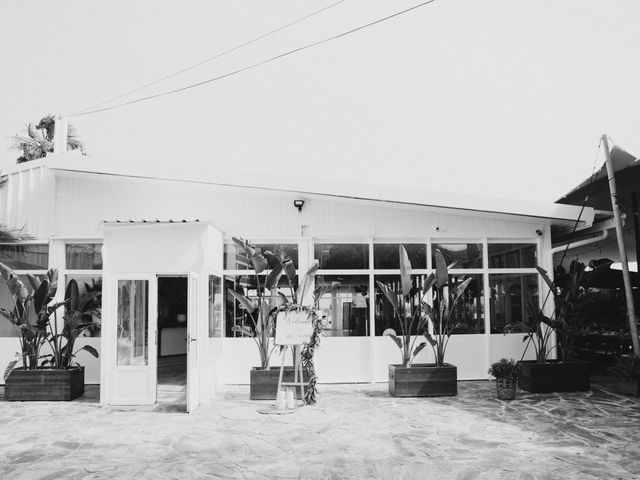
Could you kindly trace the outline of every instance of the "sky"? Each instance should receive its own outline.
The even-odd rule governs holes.
[[[12,135],[49,113],[67,114],[91,157],[116,164],[134,162],[153,168],[157,164],[170,164],[180,172],[193,166],[390,185],[494,197],[555,201],[591,174],[595,162],[599,165],[605,160],[598,144],[602,133],[634,155],[640,155],[640,35],[638,31],[640,4],[637,0],[439,0],[357,32],[183,92],[83,116],[73,114],[202,61],[330,5],[338,0],[131,1],[58,0],[54,2],[27,0],[0,1],[0,67],[0,167],[13,164],[19,152],[9,149]],[[243,48],[104,106],[202,82],[352,29],[421,3],[417,0],[345,0],[316,15]]]

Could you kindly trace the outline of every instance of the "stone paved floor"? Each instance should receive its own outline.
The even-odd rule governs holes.
[[[66,403],[5,403],[0,387],[0,476],[3,480],[70,479],[353,479],[582,479],[640,479],[640,401],[596,390],[585,393],[533,395],[522,391],[514,402],[497,401],[493,382],[459,382],[459,395],[454,398],[392,398],[386,391],[386,384],[321,385],[316,406],[302,408],[290,415],[260,415],[256,410],[271,403],[248,401],[248,386],[231,386],[225,397],[190,414],[154,410],[102,408],[97,403],[97,387],[90,387],[83,400]]]

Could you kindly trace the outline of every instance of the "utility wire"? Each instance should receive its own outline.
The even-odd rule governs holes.
[[[417,9],[421,7],[435,2],[435,0],[428,0],[414,6],[344,32],[303,46],[236,70],[196,83],[179,88],[121,103],[111,106],[68,115],[74,117],[87,115],[110,110],[137,103],[184,91],[217,81],[250,70],[268,63],[291,55],[349,35],[362,30]]]
[[[227,55],[292,26],[332,8],[346,1],[347,0],[340,0],[329,5],[268,32],[260,35],[238,45],[178,71],[146,84],[91,106],[86,107],[71,115],[74,116],[86,111],[93,109],[122,98],[169,79],[196,68],[204,64]]]

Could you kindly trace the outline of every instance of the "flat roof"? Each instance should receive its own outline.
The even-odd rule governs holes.
[[[509,199],[396,187],[392,186],[300,177],[278,174],[267,174],[252,172],[238,172],[194,166],[179,168],[175,165],[145,165],[135,162],[117,164],[107,159],[80,155],[76,153],[49,154],[42,159],[15,165],[0,171],[1,176],[42,166],[57,171],[117,176],[146,179],[176,181],[283,192],[382,202],[386,203],[458,210],[466,212],[482,212],[540,219],[552,224],[574,222],[580,217],[580,225],[590,226],[594,218],[594,209],[586,208],[581,213],[581,208],[576,206],[516,199]]]

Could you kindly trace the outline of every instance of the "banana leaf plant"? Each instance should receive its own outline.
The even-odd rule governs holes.
[[[387,329],[383,334],[391,338],[401,351],[403,367],[410,367],[418,354],[429,344],[434,352],[435,363],[438,367],[444,365],[446,351],[450,336],[456,326],[450,322],[455,306],[470,282],[470,278],[455,284],[449,282],[448,269],[441,251],[435,250],[436,272],[428,275],[424,281],[422,288],[413,285],[411,277],[412,267],[405,248],[401,245],[399,246],[401,290],[397,292],[390,286],[378,281],[378,286],[392,306],[399,326],[399,335],[394,329]],[[421,334],[427,341],[417,342]],[[430,293],[434,305],[428,303]]]
[[[35,370],[45,366],[49,366],[55,369],[65,369],[69,367],[76,352],[72,351],[75,339],[83,327],[74,321],[74,315],[64,315],[64,325],[62,332],[58,332],[58,321],[57,313],[60,308],[67,304],[68,300],[53,302],[57,290],[58,280],[58,271],[51,268],[44,277],[39,278],[33,275],[27,275],[33,289],[31,294],[20,278],[8,267],[0,262],[0,274],[6,282],[13,300],[13,304],[10,309],[0,307],[0,315],[11,322],[17,329],[21,352],[16,360],[11,361],[5,369],[4,378],[6,379],[21,359],[24,369]],[[93,347],[86,346],[82,348],[95,356],[99,355]],[[49,345],[51,353],[42,354],[42,349],[45,345]]]
[[[296,287],[296,274],[294,262],[286,253],[280,250],[264,251],[252,243],[241,238],[233,237],[233,241],[240,252],[251,261],[255,275],[257,298],[253,299],[233,289],[228,289],[228,293],[238,302],[240,306],[248,315],[251,325],[234,326],[233,330],[254,339],[259,351],[261,364],[260,369],[268,369],[272,352],[275,347],[273,340],[276,316],[279,308],[290,301],[278,289],[279,282],[284,274],[291,292],[291,299],[293,304],[299,304],[307,295],[310,291],[318,264],[316,260]],[[269,265],[268,258],[274,266],[262,281],[260,275],[268,269]],[[269,295],[264,294],[268,289]]]
[[[537,271],[549,288],[554,302],[554,309],[551,317],[547,316],[542,309],[531,298],[527,302],[527,310],[530,317],[524,321],[505,326],[505,333],[524,332],[523,342],[527,342],[523,357],[529,346],[533,346],[537,363],[543,363],[547,361],[554,349],[558,350],[563,360],[568,362],[574,354],[574,346],[576,338],[580,335],[584,312],[589,307],[593,300],[584,294],[581,284],[585,271],[585,265],[574,260],[570,265],[569,273],[558,270],[559,282],[554,282],[543,268],[536,266]],[[556,342],[552,344],[554,333]]]

